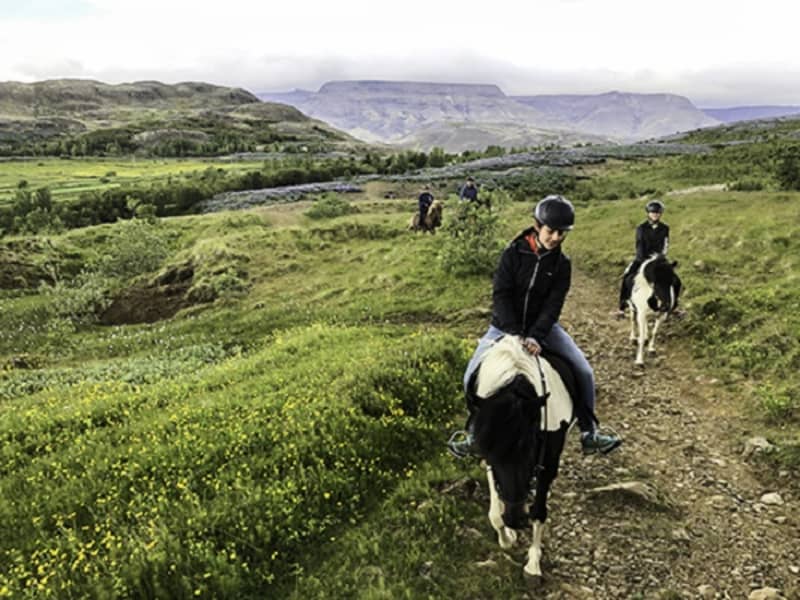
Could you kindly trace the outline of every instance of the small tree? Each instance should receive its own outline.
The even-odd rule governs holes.
[[[785,190],[800,190],[800,146],[787,146],[778,152],[776,172],[776,178],[781,188]]]
[[[497,263],[503,244],[499,239],[498,225],[499,219],[497,210],[508,201],[508,195],[503,191],[484,192],[493,209],[470,202],[458,202],[453,215],[449,217],[443,228],[445,235],[438,257],[443,268],[448,273],[459,275],[491,275]]]

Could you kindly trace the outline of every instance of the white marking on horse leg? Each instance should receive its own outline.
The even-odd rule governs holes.
[[[497,533],[499,546],[504,550],[512,548],[517,538],[517,533],[513,530],[505,526],[502,516],[503,508],[503,503],[496,490],[494,478],[490,467],[487,470],[487,479],[490,492],[490,507],[488,515],[491,524]]]
[[[534,520],[532,530],[532,543],[528,551],[528,560],[524,568],[524,573],[529,576],[538,577],[542,577],[541,564],[540,564],[542,553],[542,541],[544,529],[544,523],[538,520]]]
[[[657,317],[654,322],[649,344],[648,347],[648,352],[655,353],[655,341],[656,333],[661,323],[663,323],[666,318],[666,313],[663,313]]]
[[[635,364],[638,365],[643,365],[644,363],[643,357],[644,353],[644,348],[647,337],[647,317],[643,310],[637,315],[638,327],[638,334],[639,334]]]
[[[630,334],[629,338],[632,342],[637,340],[636,331],[636,318],[637,312],[634,307],[630,304],[630,315],[629,319],[630,323]]]

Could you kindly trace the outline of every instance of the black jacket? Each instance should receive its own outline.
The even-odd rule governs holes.
[[[459,193],[460,199],[465,200],[473,201],[474,202],[478,200],[478,191],[477,186],[474,185],[470,186],[465,184],[461,189]]]
[[[549,251],[541,248],[538,255],[533,251],[525,237],[534,230],[530,228],[518,235],[504,250],[494,275],[493,286],[493,306],[492,325],[506,333],[535,338],[539,342],[545,338],[559,318],[571,281],[571,261],[559,248]]]
[[[636,261],[643,261],[653,254],[656,253],[666,254],[669,242],[669,226],[659,221],[654,227],[648,220],[640,224],[636,230]]]
[[[422,215],[426,214],[429,208],[434,200],[433,195],[429,192],[422,192],[418,198],[418,205],[420,214]]]

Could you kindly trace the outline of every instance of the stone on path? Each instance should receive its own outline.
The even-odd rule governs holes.
[[[760,502],[767,505],[783,505],[784,501],[778,492],[773,492],[771,493],[767,493],[761,496]]]
[[[620,497],[623,499],[637,498],[662,510],[667,510],[672,508],[672,503],[651,484],[638,481],[627,481],[594,488],[589,490],[589,494],[597,496]]]
[[[778,589],[770,587],[765,587],[755,590],[753,590],[748,597],[748,600],[784,600],[784,597],[780,593]]]

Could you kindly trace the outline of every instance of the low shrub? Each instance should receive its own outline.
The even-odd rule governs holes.
[[[359,212],[358,208],[353,206],[338,195],[327,195],[313,203],[312,207],[303,214],[312,219],[321,219],[332,218],[357,213]]]

